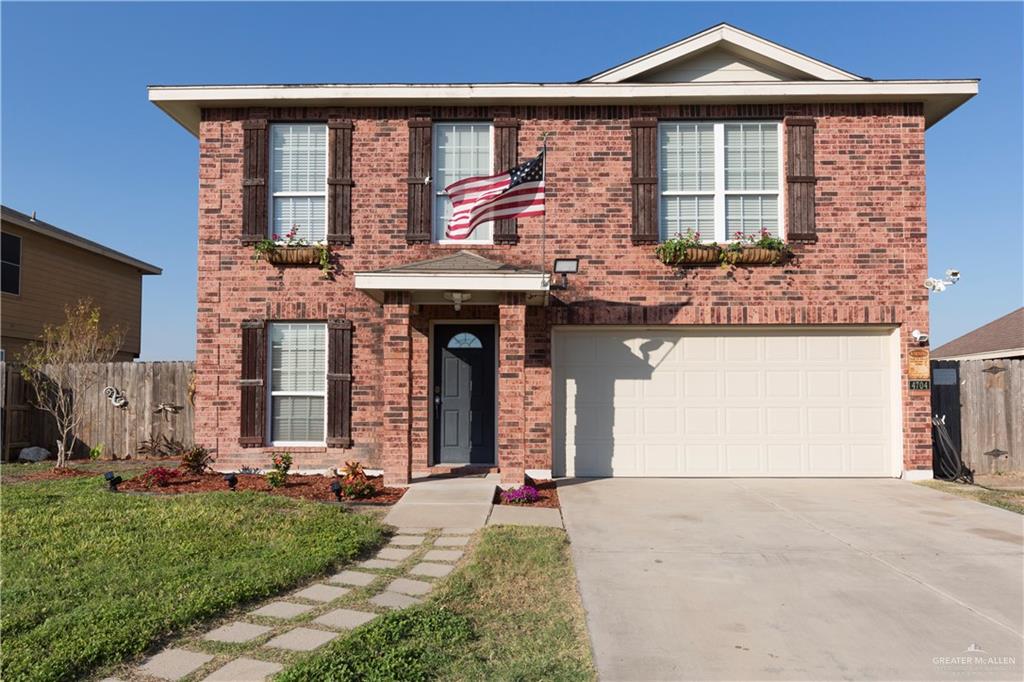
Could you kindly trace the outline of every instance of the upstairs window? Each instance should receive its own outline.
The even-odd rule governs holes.
[[[326,362],[327,342],[326,325],[322,323],[271,323],[269,331],[270,355],[270,404],[271,440],[274,445],[305,444],[323,444],[325,440],[326,406]]]
[[[699,232],[704,240],[721,242],[736,239],[738,235],[757,235],[764,229],[774,236],[781,236],[781,218],[782,204],[780,196],[781,157],[779,153],[779,124],[774,122],[664,122],[659,125],[659,177],[661,238],[666,239],[692,231]]]
[[[0,245],[0,288],[2,292],[16,295],[20,294],[21,271],[22,239],[15,235],[3,233]]]
[[[433,217],[433,238],[435,242],[445,242],[445,228],[452,211],[450,198],[443,192],[445,187],[456,181],[475,176],[488,176],[493,174],[492,139],[492,125],[488,123],[440,123],[433,126],[433,166],[432,179],[435,192]],[[458,241],[491,243],[492,239],[493,222],[479,224],[468,238]]]
[[[271,156],[270,160],[271,178],[271,219],[270,232],[282,238],[294,228],[296,238],[310,242],[323,242],[326,238],[327,170],[327,128],[325,124],[288,123],[271,125]]]

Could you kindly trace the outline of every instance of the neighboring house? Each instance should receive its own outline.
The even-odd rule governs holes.
[[[219,467],[266,466],[274,452],[289,450],[299,468],[327,468],[355,458],[382,470],[391,484],[468,465],[497,468],[506,484],[536,476],[901,476],[930,476],[931,454],[928,391],[909,390],[906,369],[912,330],[928,327],[924,132],[978,92],[977,80],[870,80],[723,24],[575,83],[496,84],[152,86],[149,98],[199,139],[199,258],[196,441],[215,449]],[[448,200],[440,191],[455,179],[503,170],[536,155],[549,132],[547,216],[483,225],[469,241],[443,239]],[[795,258],[788,263],[735,268],[666,266],[654,256],[657,242],[690,228],[720,242],[763,229],[794,243]],[[330,281],[316,267],[280,267],[251,259],[255,241],[296,226],[301,237],[330,244],[338,271]],[[564,289],[548,283],[554,258],[579,260]]]
[[[2,246],[0,258],[2,270],[2,320],[0,324],[0,343],[5,360],[15,360],[28,343],[38,339],[45,326],[60,324],[65,318],[65,307],[89,297],[101,310],[103,324],[119,325],[126,333],[116,360],[131,360],[140,354],[142,276],[161,274],[161,269],[7,207],[2,206]]]
[[[951,341],[935,349],[931,354],[932,360],[980,360],[1024,358],[1024,306]]]

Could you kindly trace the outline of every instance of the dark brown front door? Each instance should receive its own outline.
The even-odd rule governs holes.
[[[495,331],[492,325],[472,325],[444,324],[435,326],[434,343],[434,364],[432,392],[434,437],[433,441],[434,462],[438,464],[495,464]]]

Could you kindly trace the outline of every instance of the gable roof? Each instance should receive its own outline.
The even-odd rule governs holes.
[[[137,259],[93,241],[67,231],[5,206],[0,206],[0,214],[4,221],[45,236],[50,237],[71,245],[131,266],[136,268],[144,275],[157,275],[162,274],[162,269],[146,262]]]
[[[690,59],[710,49],[725,49],[753,62],[764,65],[769,69],[789,76],[788,80],[819,80],[862,81],[867,79],[790,49],[761,37],[725,23],[721,23],[712,27],[581,80],[580,83],[617,83],[640,79],[647,74],[671,64]]]
[[[1024,356],[1024,306],[953,340],[933,350],[931,354],[932,359],[972,359],[999,358]]]

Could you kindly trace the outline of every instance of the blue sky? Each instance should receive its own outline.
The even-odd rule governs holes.
[[[4,2],[0,8],[2,23],[2,174],[0,188],[3,203],[163,267],[164,275],[145,279],[142,359],[186,359],[194,356],[197,192],[197,142],[146,100],[146,84],[333,82],[573,81],[724,20],[852,72],[877,78],[982,77],[981,94],[927,133],[930,270],[934,276],[951,266],[963,271],[962,283],[932,298],[931,338],[934,346],[1020,306],[1024,297],[1022,205],[1022,5],[1018,3],[758,4],[313,4],[35,4]],[[474,44],[463,39],[476,33],[486,36]]]

